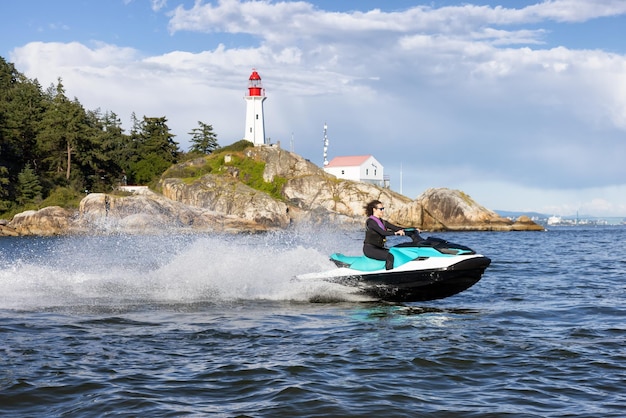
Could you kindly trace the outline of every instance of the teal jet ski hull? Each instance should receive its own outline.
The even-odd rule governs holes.
[[[394,302],[415,302],[441,299],[455,295],[468,289],[478,282],[491,262],[490,258],[477,254],[467,247],[434,238],[427,240],[391,247],[390,251],[394,256],[394,269],[385,270],[385,261],[376,260],[363,256],[347,256],[340,253],[332,254],[330,258],[338,268],[330,271],[305,275],[309,279],[322,280],[353,288],[359,293],[378,300]]]

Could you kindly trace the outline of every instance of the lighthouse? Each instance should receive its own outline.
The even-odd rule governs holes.
[[[264,120],[263,103],[266,99],[264,87],[262,87],[261,78],[254,68],[249,78],[248,95],[243,98],[246,100],[246,118],[244,139],[249,141],[255,145],[262,145],[266,144],[265,135]]]

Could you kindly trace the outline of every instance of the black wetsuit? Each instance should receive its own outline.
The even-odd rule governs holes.
[[[395,232],[403,229],[380,218],[380,220],[386,229],[382,229],[377,221],[368,216],[366,223],[365,241],[364,239],[363,251],[366,256],[374,259],[386,261],[386,269],[389,270],[393,268],[394,257],[385,246],[386,236],[394,235]]]

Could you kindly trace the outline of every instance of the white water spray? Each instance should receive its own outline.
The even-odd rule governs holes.
[[[217,303],[241,300],[280,300],[284,301],[345,300],[352,298],[326,282],[300,282],[293,279],[300,274],[328,270],[335,266],[327,259],[330,253],[336,251],[353,251],[361,244],[350,234],[339,234],[335,231],[294,231],[280,233],[236,236],[193,235],[173,236],[125,236],[42,238],[37,240],[17,238],[10,248],[0,241],[0,309],[53,309],[59,307],[119,307],[166,304]]]

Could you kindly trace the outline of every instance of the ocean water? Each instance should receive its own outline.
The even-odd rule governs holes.
[[[20,417],[182,416],[249,417],[421,417],[626,417],[626,226],[552,228],[545,232],[488,232],[438,233],[433,235],[468,246],[493,259],[481,281],[467,291],[443,300],[408,304],[364,302],[326,283],[303,283],[293,280],[296,275],[333,268],[327,257],[331,252],[360,253],[361,233],[330,230],[297,229],[280,233],[236,236],[188,235],[27,238],[0,238],[0,415]]]

